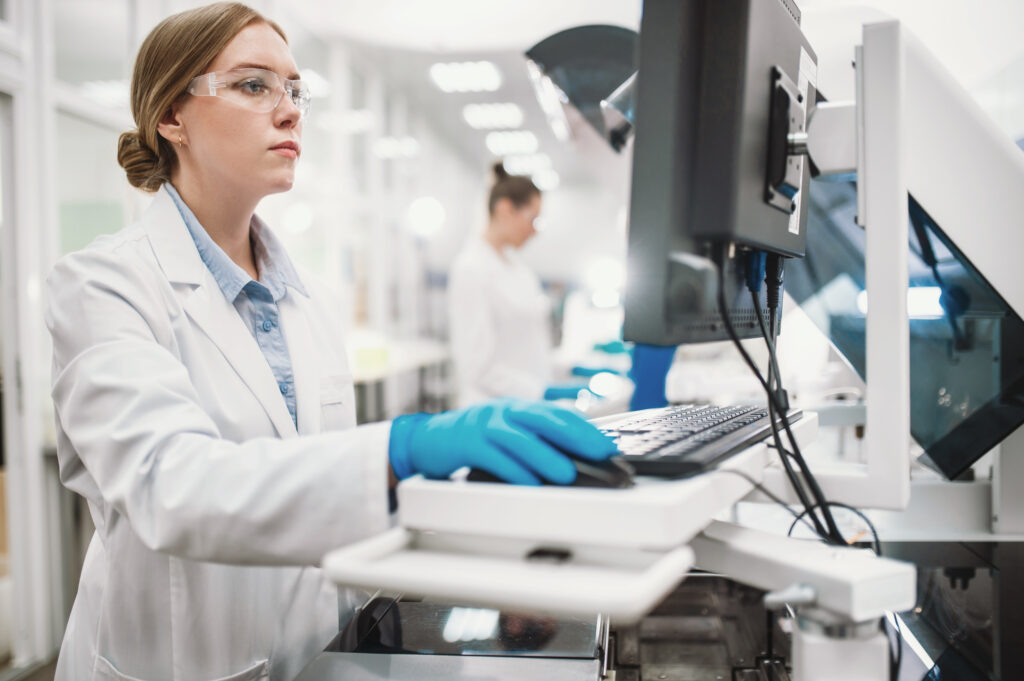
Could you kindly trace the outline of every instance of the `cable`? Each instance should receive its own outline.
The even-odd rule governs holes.
[[[773,404],[782,422],[793,451],[793,455],[814,497],[820,506],[827,526],[827,531],[819,533],[834,543],[845,543],[825,504],[823,495],[801,454],[786,415],[787,411],[778,401],[778,396],[770,388],[759,370],[741,343],[729,316],[725,296],[725,268],[728,257],[728,243],[723,243],[722,249],[718,254],[718,287],[717,296],[720,315],[729,336],[748,366],[758,379],[769,398],[769,412]],[[810,514],[816,526],[821,524],[812,511]],[[775,417],[771,414],[769,420],[774,427]]]
[[[772,387],[773,379],[772,375],[774,366],[776,380],[778,380],[777,365],[774,361],[774,353],[769,354],[769,376],[766,389],[769,394],[769,417],[774,443],[787,477],[799,500],[809,515],[814,524],[814,531],[822,537],[827,537],[828,533],[816,514],[810,513],[812,505],[802,484],[792,467],[787,457],[789,453],[782,445],[775,420],[775,413],[772,408],[772,402],[781,396],[773,393]],[[752,297],[754,309],[760,314],[760,304],[758,296],[761,281],[766,280],[766,263],[763,252],[748,252],[746,280]],[[723,264],[719,263],[719,299],[720,313],[730,327],[731,322],[725,313]],[[764,387],[765,381],[760,378],[760,373],[745,354],[741,346],[737,346]],[[763,319],[758,313],[758,318],[763,334],[767,336]],[[767,299],[771,301],[773,294],[770,288],[766,295]],[[736,341],[735,334],[731,332],[731,337]],[[777,290],[774,298],[777,303]]]
[[[777,321],[783,277],[783,258],[777,254],[771,254],[766,260],[765,281],[767,286],[766,300],[771,318],[771,334],[765,334],[765,326],[760,305],[755,306],[764,338],[769,350],[771,359],[776,371],[776,385],[769,404],[770,420],[773,430],[777,435],[777,427],[772,409],[773,404],[778,411],[793,450],[790,454],[798,464],[816,501],[822,505],[822,511],[832,539],[838,543],[845,543],[832,517],[828,506],[824,504],[825,498],[808,466],[803,458],[789,425],[788,418],[789,403],[787,394],[782,385],[781,374],[778,369],[776,346]]]
[[[807,514],[803,512],[799,514],[791,508],[787,502],[745,473],[735,469],[715,468],[706,472],[709,473],[728,473],[737,475],[743,478],[756,489],[767,496],[774,502],[794,516],[794,523],[803,522],[806,527],[817,534],[815,529],[805,518]]]

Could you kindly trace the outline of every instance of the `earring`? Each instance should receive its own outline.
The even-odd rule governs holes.
[[[181,147],[183,143],[182,137],[179,134],[178,139],[178,146]]]

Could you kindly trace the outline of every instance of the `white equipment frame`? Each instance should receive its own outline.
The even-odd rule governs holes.
[[[857,172],[859,221],[867,230],[866,275],[870,304],[867,329],[866,465],[814,469],[827,499],[874,509],[905,509],[910,501],[909,322],[905,296],[890,293],[907,290],[908,190],[912,192],[1019,315],[1024,309],[1024,287],[1000,258],[1024,251],[1024,229],[980,233],[971,227],[1024,217],[1024,158],[923,48],[894,20],[863,25],[862,45],[856,48],[857,102],[821,105],[808,127],[808,151],[824,172]],[[577,527],[592,512],[610,522],[607,502],[623,491],[537,490],[496,486],[490,502],[500,504],[504,523],[474,515],[481,489],[467,484],[413,480],[399,486],[402,530],[327,554],[323,567],[339,584],[376,585],[387,576],[386,588],[453,597],[464,596],[499,605],[575,613],[613,603],[626,617],[639,614],[630,603],[610,600],[601,593],[602,569],[624,567],[622,552],[644,554],[668,534],[632,536],[600,531],[599,523],[583,534],[590,544],[575,545],[580,536],[564,518],[571,515]],[[674,546],[660,545],[666,561],[641,561],[632,580],[656,573],[660,589],[671,583],[662,567],[695,564],[773,592],[770,599],[797,607],[799,625],[793,632],[794,681],[847,681],[888,678],[889,646],[879,624],[885,612],[911,608],[916,598],[914,566],[853,549],[838,548],[767,534],[719,521],[723,500],[707,492],[727,482],[727,507],[755,488],[740,477],[706,475],[704,480],[671,488],[681,496],[674,500],[643,489],[629,497],[652,513],[678,513],[681,498],[704,530]],[[753,449],[729,462],[777,493],[791,497],[782,470],[769,464],[764,452]],[[521,546],[557,544],[586,557],[585,565],[526,564]],[[496,574],[489,582],[476,571],[463,587],[448,577],[436,583],[424,577],[432,567],[468,571],[485,564]],[[568,586],[574,569],[587,574],[594,597],[588,601]],[[543,590],[544,599],[515,600],[533,579],[564,587]],[[1024,463],[1017,457],[1000,461],[1005,483],[1011,465],[1014,481],[1024,478]],[[624,536],[619,546],[608,545],[611,534]],[[1015,447],[1024,436],[1015,433],[1006,443]],[[546,501],[558,502],[558,522]],[[481,526],[501,528],[482,537]],[[622,576],[608,572],[608,586]],[[679,525],[662,524],[677,533]]]
[[[808,151],[823,174],[858,174],[858,220],[866,229],[866,283],[870,304],[867,317],[866,465],[839,464],[814,470],[828,499],[866,508],[910,511],[902,514],[882,514],[882,532],[893,538],[928,539],[999,539],[1024,534],[1024,504],[1016,493],[1024,482],[1024,434],[1019,430],[1006,439],[995,453],[992,481],[982,480],[971,485],[926,481],[910,495],[909,359],[908,316],[904,297],[890,294],[907,288],[907,194],[911,192],[1018,315],[1024,314],[1024,285],[1006,257],[1024,246],[1024,155],[913,36],[895,20],[864,24],[862,45],[856,47],[856,101],[820,104],[809,125]],[[946,528],[921,527],[916,518],[934,518],[933,511],[953,505],[963,510]],[[769,481],[782,492],[782,479]]]

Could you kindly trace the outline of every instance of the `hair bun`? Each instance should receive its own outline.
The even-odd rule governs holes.
[[[142,140],[137,130],[132,130],[121,134],[119,138],[117,158],[118,162],[125,171],[128,181],[132,186],[147,191],[156,191],[169,177],[167,163]]]
[[[495,180],[499,182],[511,176],[510,175],[504,166],[503,161],[497,161],[492,167],[492,171],[494,175]]]

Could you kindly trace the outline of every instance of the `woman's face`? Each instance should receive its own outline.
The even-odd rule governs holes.
[[[301,131],[300,113],[288,95],[283,95],[274,111],[261,113],[242,108],[218,96],[185,96],[176,112],[182,125],[183,149],[178,147],[181,173],[192,173],[203,186],[223,191],[225,197],[245,197],[257,200],[268,194],[286,191],[293,185],[297,160],[301,153]],[[248,26],[236,35],[207,68],[206,72],[223,71],[242,68],[260,68],[275,72],[281,79],[299,79],[298,70],[286,42],[268,24],[256,23]]]
[[[515,248],[520,248],[537,233],[535,224],[540,214],[542,205],[542,197],[537,193],[524,205],[517,207],[508,199],[501,199],[496,207],[503,226],[503,232],[508,243]]]

